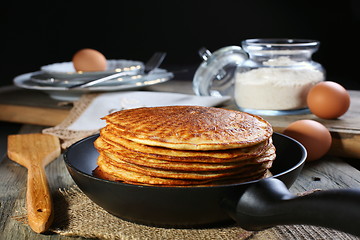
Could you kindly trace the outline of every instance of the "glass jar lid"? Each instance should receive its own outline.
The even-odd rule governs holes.
[[[280,53],[286,55],[292,55],[307,52],[311,54],[319,49],[320,42],[316,40],[300,39],[273,39],[249,39],[242,41],[242,46],[244,50],[251,55],[263,54],[268,53],[275,53],[279,54]]]
[[[231,85],[233,81],[233,76],[238,65],[239,65],[247,59],[248,59],[248,55],[241,47],[237,46],[229,46],[220,49],[212,53],[204,47],[199,50],[199,54],[204,60],[195,73],[193,81],[193,88],[194,92],[198,95],[205,96],[219,96],[230,95],[226,92],[229,90],[229,85]]]

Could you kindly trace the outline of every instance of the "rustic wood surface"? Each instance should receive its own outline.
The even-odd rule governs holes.
[[[38,234],[34,232],[27,226],[16,219],[23,214],[26,200],[26,187],[27,169],[10,160],[5,156],[0,163],[0,239],[4,240],[35,239],[83,239],[81,238],[66,237],[53,234]],[[340,158],[327,156],[320,160],[312,163],[307,163],[301,174],[290,190],[294,193],[317,189],[360,188],[360,171],[351,166]],[[70,188],[74,183],[66,169],[61,155],[59,158],[49,164],[46,169],[51,194],[55,194],[59,188]],[[43,127],[32,125],[24,125],[19,133],[35,133],[41,131]]]
[[[29,227],[18,220],[24,212],[26,200],[26,189],[27,169],[12,161],[6,156],[0,158],[0,238],[5,240],[9,239],[13,240],[26,239],[81,239],[83,238],[66,237],[53,234],[38,234],[32,231]],[[299,177],[290,190],[295,193],[316,189],[351,188],[360,188],[360,171],[348,164],[349,159],[331,156],[326,156],[322,159],[311,163],[307,163]],[[68,188],[74,184],[66,168],[61,156],[52,162],[45,168],[51,193],[53,195],[57,192],[59,188]],[[191,85],[187,83],[179,82],[176,85],[162,84],[156,86],[148,87],[147,90],[182,92],[186,93],[191,92]],[[24,125],[18,133],[39,133],[45,127],[37,125]],[[8,137],[0,131],[0,138]],[[355,158],[351,161],[357,163],[360,158]],[[226,107],[235,108],[231,104]],[[52,115],[49,111],[47,115]],[[67,111],[64,107],[62,110]]]

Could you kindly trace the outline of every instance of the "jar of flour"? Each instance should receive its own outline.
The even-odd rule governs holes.
[[[265,115],[274,115],[297,114],[308,112],[306,101],[307,94],[311,87],[317,83],[325,79],[325,72],[322,66],[311,59],[313,53],[317,51],[319,46],[319,42],[314,40],[290,39],[249,39],[242,42],[242,47],[234,46],[226,47],[212,53],[205,49],[201,49],[200,54],[205,60],[196,71],[193,82],[193,86],[194,90],[197,95],[219,96],[228,95],[232,96],[240,110],[256,114]]]

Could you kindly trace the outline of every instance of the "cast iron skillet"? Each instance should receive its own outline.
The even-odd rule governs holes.
[[[208,227],[229,222],[235,220],[240,227],[249,230],[259,230],[276,225],[289,224],[306,224],[323,226],[340,230],[360,236],[360,190],[340,190],[322,191],[301,197],[294,196],[286,189],[291,186],[301,171],[306,157],[306,150],[300,143],[286,136],[274,133],[273,139],[276,149],[277,157],[271,170],[274,176],[263,180],[231,185],[208,187],[164,187],[142,186],[127,184],[100,179],[92,175],[92,171],[96,168],[96,164],[98,153],[92,144],[98,135],[91,136],[72,145],[64,154],[64,159],[69,172],[78,186],[90,199],[110,213],[123,219],[138,223],[164,227]]]

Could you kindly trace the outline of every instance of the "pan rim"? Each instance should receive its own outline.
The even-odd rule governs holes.
[[[68,156],[69,152],[78,145],[92,138],[97,138],[100,134],[96,134],[89,136],[78,141],[74,143],[64,151],[63,156],[64,161],[67,167],[75,171],[79,174],[85,177],[90,178],[94,180],[126,187],[140,188],[159,189],[167,189],[171,190],[176,189],[202,189],[225,188],[237,186],[253,184],[262,180],[260,179],[239,183],[226,184],[222,185],[212,186],[158,186],[138,185],[120,182],[103,179],[87,173],[79,169],[70,163]],[[290,137],[280,133],[274,131],[273,135],[277,135],[281,137],[286,138],[291,141],[297,144],[300,148],[302,156],[298,163],[286,170],[274,175],[268,178],[278,178],[291,172],[299,168],[304,164],[307,157],[307,152],[305,148],[301,143],[294,139]]]

